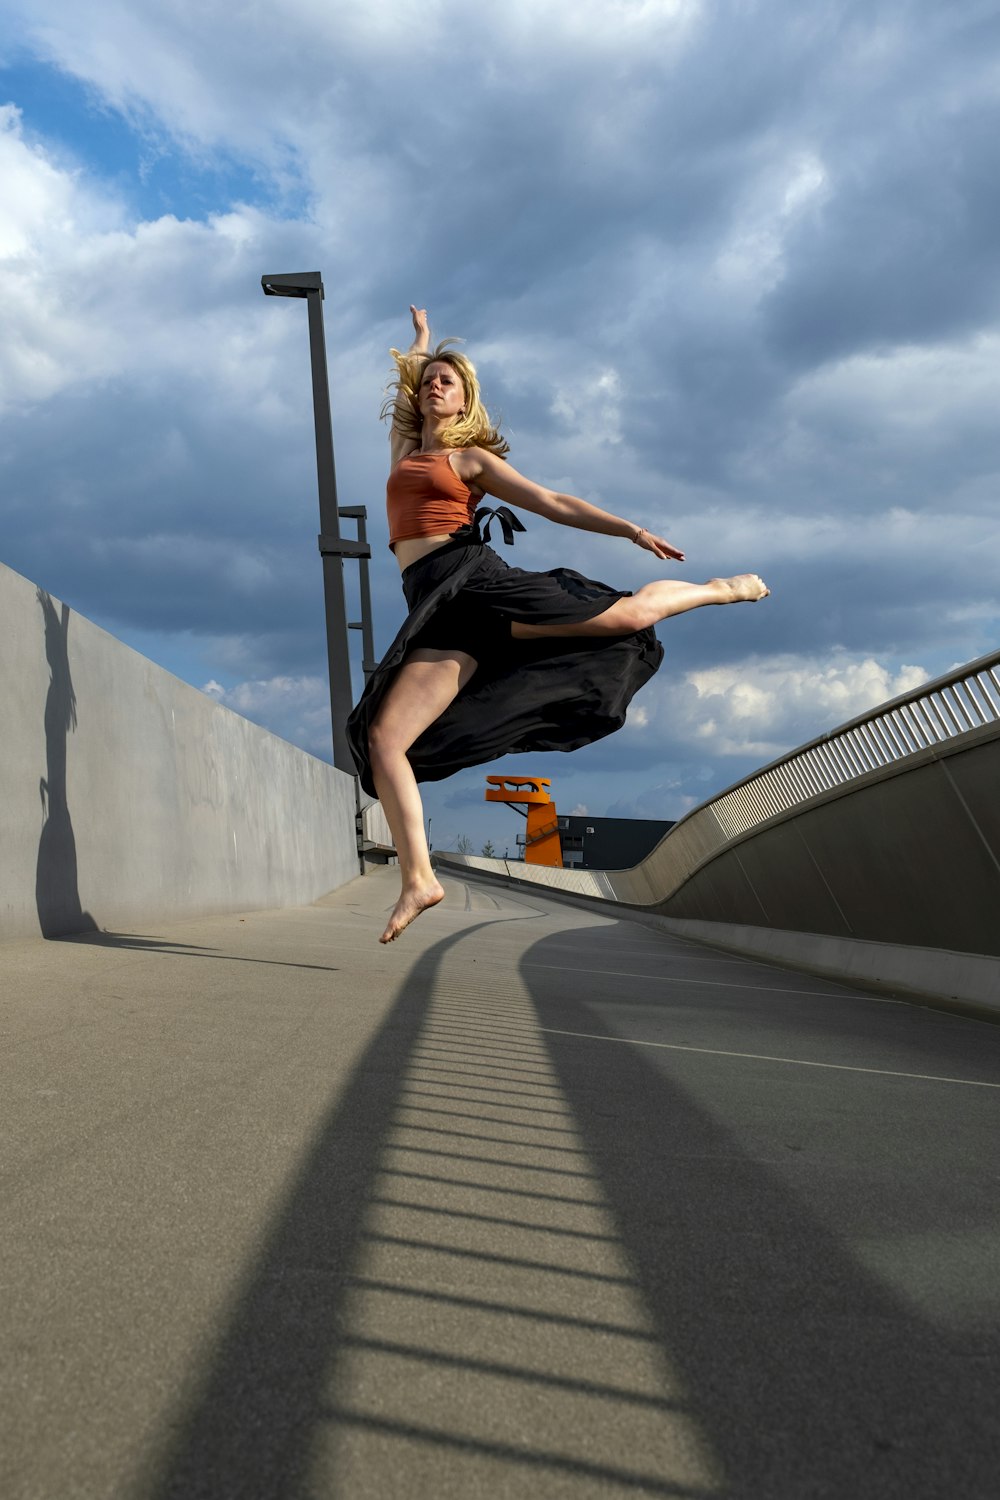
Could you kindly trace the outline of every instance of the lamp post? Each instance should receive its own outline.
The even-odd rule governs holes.
[[[266,295],[306,299],[308,312],[320,518],[319,546],[323,563],[334,766],[352,776],[356,773],[346,734],[346,721],[353,705],[348,640],[348,628],[342,559],[349,556],[364,561],[372,555],[366,540],[351,541],[340,536],[327,361],[322,306],[324,291],[321,272],[263,275],[260,282]]]

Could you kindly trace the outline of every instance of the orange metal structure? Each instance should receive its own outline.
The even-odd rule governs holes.
[[[525,862],[561,868],[563,862],[556,807],[549,791],[550,778],[488,775],[485,800],[523,807],[526,811]]]

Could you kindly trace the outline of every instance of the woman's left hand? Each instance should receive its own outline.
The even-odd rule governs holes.
[[[663,560],[672,560],[685,561],[685,554],[665,539],[647,531],[643,527],[635,538],[635,544],[653,553],[653,555]]]

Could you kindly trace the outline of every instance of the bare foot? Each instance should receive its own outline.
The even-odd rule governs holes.
[[[719,587],[723,594],[721,603],[740,602],[753,602],[769,595],[770,591],[758,574],[747,573],[724,579],[714,579],[710,581]]]
[[[380,939],[383,944],[391,942],[418,916],[427,909],[439,903],[445,895],[444,889],[435,879],[408,890],[404,889],[392,912],[387,926]]]

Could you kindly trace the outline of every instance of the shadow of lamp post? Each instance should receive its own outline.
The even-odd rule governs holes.
[[[308,314],[320,516],[319,548],[323,564],[334,766],[354,777],[356,773],[346,734],[346,721],[353,705],[347,630],[351,628],[363,630],[363,666],[366,679],[375,667],[368,568],[371,550],[366,538],[365,507],[338,508],[325,336],[322,305],[324,290],[320,272],[262,275],[261,282],[265,295],[306,299]],[[348,624],[343,571],[343,558],[358,558],[361,572],[361,621]],[[356,519],[358,527],[357,541],[341,537],[339,518]]]

